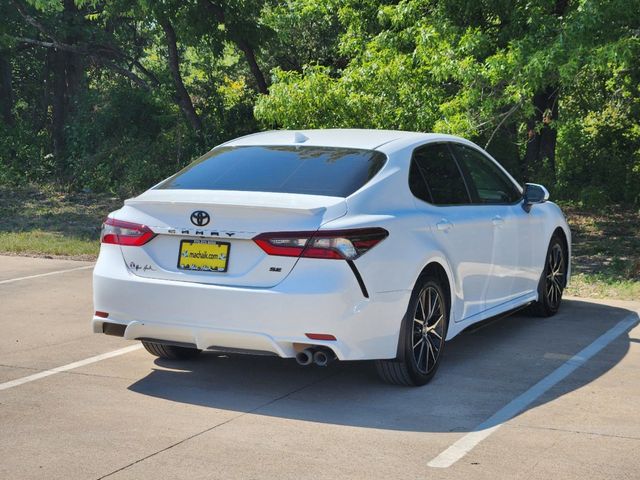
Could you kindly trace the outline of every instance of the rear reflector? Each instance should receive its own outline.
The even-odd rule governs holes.
[[[311,333],[307,333],[305,334],[309,339],[316,340],[335,341],[337,340],[335,336],[329,334]]]
[[[102,225],[101,239],[101,243],[131,246],[140,246],[145,244],[155,237],[155,233],[150,228],[145,225],[118,220],[111,218],[107,218]]]
[[[104,318],[108,318],[109,314],[107,312],[99,311],[95,311],[94,315],[98,317]]]
[[[254,242],[269,255],[313,258],[334,259],[354,260],[365,253],[387,237],[389,233],[383,228],[363,228],[361,229],[337,230],[321,230],[313,232],[274,232],[261,234],[253,238]]]

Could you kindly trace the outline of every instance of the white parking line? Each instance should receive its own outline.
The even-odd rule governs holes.
[[[428,466],[436,468],[445,468],[449,467],[462,458],[483,440],[496,430],[504,423],[517,415],[547,391],[568,376],[598,353],[619,336],[638,323],[638,314],[634,313],[628,316],[598,338],[588,346],[572,357],[557,369],[506,405],[492,416],[453,444],[429,462]]]
[[[94,265],[87,265],[89,266],[84,266],[63,270],[55,271],[39,274],[5,280],[0,281],[0,284],[5,284],[35,278],[48,276],[58,274],[75,271],[89,269],[94,267]]]
[[[59,373],[75,369],[87,365],[135,351],[142,348],[142,344],[138,344],[109,352],[82,360],[41,372],[31,375],[6,382],[0,384],[0,391],[4,390],[37,380]]]

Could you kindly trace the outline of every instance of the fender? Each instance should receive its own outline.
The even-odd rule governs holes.
[[[456,284],[449,264],[445,257],[438,253],[434,253],[422,262],[422,267],[414,273],[412,295],[419,278],[425,271],[430,266],[435,264],[443,270],[447,278],[450,295],[449,296],[449,325],[451,324],[451,320],[454,316],[456,302],[453,299],[461,297],[460,290]],[[406,327],[406,323],[408,320],[408,311],[405,311],[400,326],[397,343],[397,353],[396,358],[400,359],[400,356],[403,355],[403,350],[401,347],[401,336]],[[451,337],[448,329],[446,339],[448,341]]]

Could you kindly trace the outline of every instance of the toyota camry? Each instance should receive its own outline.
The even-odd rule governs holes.
[[[534,184],[519,185],[499,163],[472,142],[450,135],[374,130],[310,130],[261,132],[224,143],[109,214],[102,227],[100,254],[94,270],[94,331],[140,341],[152,355],[171,359],[191,358],[203,351],[272,355],[295,359],[302,365],[324,365],[333,360],[374,360],[381,379],[396,384],[423,385],[433,377],[443,356],[445,343],[472,324],[525,307],[545,317],[557,313],[570,273],[571,238],[565,218],[544,187]]]

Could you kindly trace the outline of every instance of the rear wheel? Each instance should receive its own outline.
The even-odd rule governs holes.
[[[391,360],[382,360],[376,361],[376,367],[379,375],[385,382],[394,384],[419,386],[428,383],[436,373],[443,352],[448,324],[449,312],[444,292],[438,279],[431,277],[422,277],[413,292],[403,324],[400,339],[400,349],[398,358]]]
[[[194,358],[200,354],[201,350],[194,348],[183,347],[163,344],[146,341],[142,341],[144,348],[150,353],[160,358],[171,360],[181,360]]]
[[[539,299],[533,306],[534,312],[543,317],[549,317],[554,315],[558,310],[560,306],[564,289],[566,285],[567,261],[567,252],[561,239],[558,235],[554,235],[551,240],[547,252],[544,269],[538,289]]]

